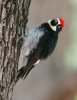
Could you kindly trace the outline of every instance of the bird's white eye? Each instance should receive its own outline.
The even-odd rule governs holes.
[[[52,20],[51,19],[51,24],[52,26],[56,26],[58,24],[58,20],[56,18]]]

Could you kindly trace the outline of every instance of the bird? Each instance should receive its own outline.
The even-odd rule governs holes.
[[[19,62],[21,62],[19,69],[17,73],[17,80],[21,79],[19,78],[23,79],[21,78],[25,79],[31,70],[32,69],[41,61],[47,59],[53,52],[56,46],[58,38],[59,32],[61,32],[64,28],[65,22],[63,18],[52,18],[46,22],[43,23],[39,26],[37,26],[30,31],[28,33],[25,37],[24,35],[23,41],[22,48],[21,50]]]

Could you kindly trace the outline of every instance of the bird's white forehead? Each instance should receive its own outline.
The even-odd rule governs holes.
[[[56,30],[56,26],[62,23],[60,22],[59,18],[56,18],[58,22],[59,23],[55,26],[53,26],[52,27],[51,22],[53,19],[48,20],[48,23],[52,30],[53,29],[55,32]]]
[[[60,18],[55,18],[58,20],[58,24],[61,24],[60,20],[58,19]]]

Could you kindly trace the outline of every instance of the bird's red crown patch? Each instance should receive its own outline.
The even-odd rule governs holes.
[[[65,25],[64,20],[65,19],[59,18],[62,25],[62,27],[63,29]]]

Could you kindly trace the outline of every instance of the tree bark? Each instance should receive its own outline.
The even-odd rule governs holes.
[[[18,68],[18,64],[20,52],[22,44],[22,38],[25,34],[26,26],[28,19],[29,8],[31,0],[0,0],[0,100],[11,100],[12,98],[12,94],[15,83],[15,77],[17,73]]]

